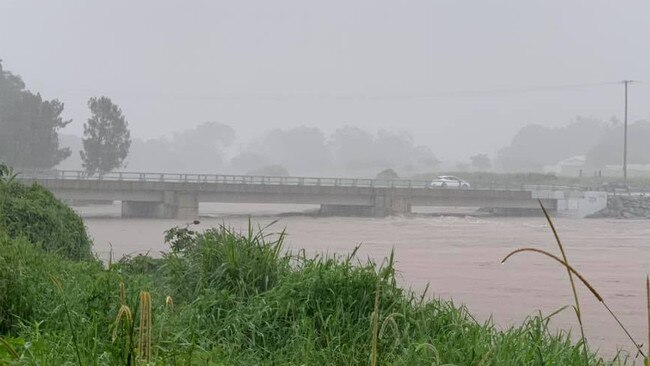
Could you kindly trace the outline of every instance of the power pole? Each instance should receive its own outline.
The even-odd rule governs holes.
[[[623,173],[624,179],[627,183],[627,153],[628,131],[628,86],[633,80],[624,80],[625,96],[624,122],[624,143],[623,166]]]

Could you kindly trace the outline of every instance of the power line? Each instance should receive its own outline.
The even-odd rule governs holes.
[[[103,94],[114,95],[126,95],[146,97],[152,97],[159,96],[184,100],[240,100],[251,99],[283,101],[289,99],[322,99],[345,100],[392,100],[426,99],[469,98],[485,96],[502,96],[553,91],[565,91],[585,89],[622,84],[619,81],[593,83],[550,85],[539,85],[509,88],[474,90],[466,90],[402,93],[325,92],[309,91],[294,91],[288,92],[266,91],[242,92],[230,92],[212,93],[200,95],[194,93],[174,92],[152,92],[125,90],[99,91],[95,90],[51,91],[60,95],[75,95],[82,96]]]

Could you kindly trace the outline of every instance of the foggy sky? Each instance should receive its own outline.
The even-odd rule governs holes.
[[[347,124],[371,130],[409,131],[418,145],[426,145],[442,160],[465,159],[478,152],[491,154],[508,144],[518,129],[531,122],[549,126],[565,125],[578,115],[600,118],[622,117],[622,84],[540,91],[545,86],[604,83],[628,79],[646,81],[630,87],[630,119],[650,119],[650,50],[648,46],[650,1],[417,1],[344,0],[310,1],[299,0],[163,1],[66,1],[0,0],[0,53],[5,69],[22,76],[30,90],[65,102],[65,117],[75,119],[63,132],[81,135],[88,113],[86,102],[92,96],[107,95],[120,105],[128,119],[134,137],[150,138],[191,128],[207,121],[217,121],[234,127],[240,145],[244,145],[274,128],[318,127],[328,134]]]

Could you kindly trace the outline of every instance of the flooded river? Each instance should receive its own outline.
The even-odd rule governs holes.
[[[547,258],[526,253],[516,256],[503,266],[499,262],[509,251],[522,246],[541,248],[559,254],[551,232],[543,218],[441,217],[422,216],[410,217],[392,217],[383,219],[297,216],[273,216],[282,211],[298,209],[291,207],[216,205],[200,209],[211,216],[201,218],[200,228],[206,228],[223,223],[241,229],[247,227],[248,219],[243,213],[254,212],[253,222],[263,225],[279,220],[270,230],[277,232],[287,228],[287,246],[291,249],[303,248],[312,253],[347,253],[356,245],[361,244],[360,256],[381,259],[394,248],[402,285],[421,292],[430,283],[430,294],[466,304],[477,317],[484,320],[491,316],[501,328],[515,325],[538,310],[548,314],[565,305],[573,304],[565,270]],[[570,261],[589,279],[640,342],[646,343],[645,277],[650,271],[650,221],[595,219],[556,219],[556,226],[565,244]],[[162,239],[164,229],[184,223],[176,220],[124,219],[107,217],[92,208],[82,210],[99,255],[105,257],[111,245],[116,256],[149,251],[153,255],[168,249]],[[587,336],[591,344],[611,355],[619,346],[631,350],[631,343],[602,306],[582,286],[580,291]],[[552,327],[578,330],[574,314],[568,310],[553,318]]]

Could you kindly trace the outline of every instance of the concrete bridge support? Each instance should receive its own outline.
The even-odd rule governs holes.
[[[122,201],[121,206],[121,218],[171,218],[165,215],[163,204],[158,202],[136,201]]]
[[[121,217],[126,218],[150,218],[173,219],[192,220],[198,218],[199,212],[198,194],[194,192],[184,192],[164,191],[162,202],[150,201],[122,201]]]
[[[372,206],[362,205],[325,204],[321,204],[320,214],[326,216],[350,216],[373,217],[384,217],[392,215],[396,215],[407,214],[411,212],[411,205],[408,199],[400,197],[394,197],[391,195],[379,195],[374,198],[374,203]]]
[[[176,192],[174,195],[174,205],[172,206],[172,210],[175,219],[190,220],[197,219],[199,215],[199,207],[198,194],[195,192]]]

